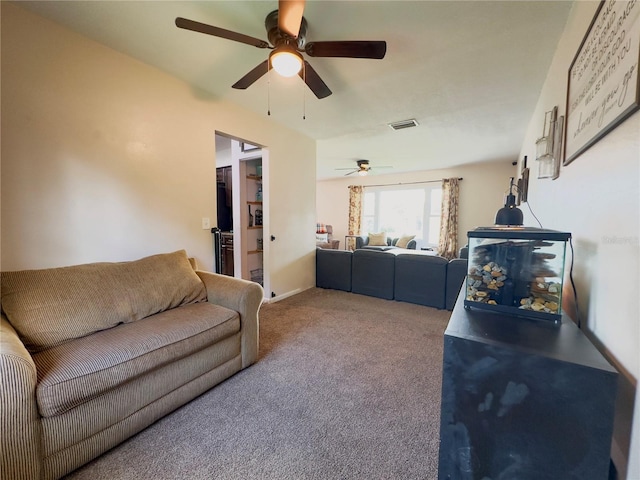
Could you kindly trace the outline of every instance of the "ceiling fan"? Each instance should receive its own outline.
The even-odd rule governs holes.
[[[373,167],[371,167],[369,160],[363,159],[356,161],[358,167],[354,169],[350,168],[338,168],[335,170],[352,170],[344,175],[347,176],[356,173],[361,176],[366,176]],[[393,168],[390,166],[379,166],[375,168]]]
[[[278,8],[267,15],[265,25],[269,42],[239,33],[179,17],[175,21],[177,27],[226,39],[262,48],[271,49],[268,59],[258,65],[235,83],[232,87],[238,89],[246,89],[272,68],[285,77],[298,74],[319,99],[329,96],[332,92],[309,63],[302,56],[302,52],[311,57],[338,57],[380,59],[384,58],[386,51],[386,41],[334,41],[306,42],[307,21],[303,16],[305,0],[279,0]]]

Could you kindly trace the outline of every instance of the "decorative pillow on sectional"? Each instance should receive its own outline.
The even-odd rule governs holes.
[[[409,242],[415,238],[415,235],[409,235],[405,236],[401,236],[397,241],[396,244],[397,247],[402,248],[407,248]]]
[[[387,239],[386,234],[387,233],[384,232],[380,233],[371,233],[368,235],[369,239],[368,245],[371,246],[387,246]]]
[[[172,253],[156,255],[131,262],[109,263],[97,263],[49,269],[8,272],[2,272],[1,277],[2,310],[18,333],[28,350],[33,353],[58,345],[68,340],[80,337],[124,323],[131,322],[180,305],[206,300],[206,291],[203,284],[191,266],[185,250]]]
[[[316,242],[321,242],[325,243],[328,242],[328,233],[316,233]]]

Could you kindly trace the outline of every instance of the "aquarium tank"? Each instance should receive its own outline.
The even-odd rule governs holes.
[[[465,302],[465,308],[475,308],[496,311],[517,316],[556,321],[561,320],[562,306],[562,294],[565,262],[566,244],[571,237],[571,233],[528,227],[482,227],[468,232],[469,250]]]

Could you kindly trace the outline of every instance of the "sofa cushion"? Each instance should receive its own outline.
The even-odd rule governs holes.
[[[82,338],[76,339],[33,355],[38,374],[36,396],[40,413],[44,417],[56,416],[97,397],[145,373],[187,356],[240,331],[240,320],[237,312],[223,307],[205,302],[168,310],[136,322],[122,325]]]
[[[448,261],[442,257],[434,255],[430,252],[417,251],[410,253],[401,253],[396,256],[395,275],[395,300],[403,301],[442,309],[445,308],[445,287]]]
[[[49,269],[1,272],[1,293],[2,309],[29,351],[33,353],[112,327],[121,323],[128,323],[182,305],[206,300],[206,291],[202,282],[192,268],[185,251],[181,250],[173,253],[150,256],[136,261],[113,263],[97,263]]]
[[[395,244],[398,248],[407,248],[409,242],[415,238],[415,235],[405,235],[407,236],[403,236],[399,237],[399,238]]]
[[[371,246],[386,246],[388,245],[387,240],[386,233],[382,232],[383,233],[371,233],[368,235],[369,239],[368,245]]]
[[[446,297],[446,306],[447,310],[453,310],[467,273],[467,258],[458,258],[450,260],[447,266]]]
[[[352,257],[352,292],[391,300],[394,296],[394,282],[395,256],[392,252],[377,251],[365,249],[358,249],[353,252]]]
[[[373,246],[367,245],[363,247],[362,248],[362,249],[367,250],[380,251],[384,252],[385,251],[396,250],[397,248],[398,247],[385,245],[386,246]]]
[[[316,233],[316,242],[320,242],[327,243],[328,241],[328,233]]]
[[[352,252],[348,251],[335,249],[329,250],[318,249],[316,252],[316,286],[322,288],[326,288],[347,291],[351,291],[352,265]]]

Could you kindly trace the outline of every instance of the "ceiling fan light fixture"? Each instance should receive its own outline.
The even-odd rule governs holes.
[[[362,169],[357,172],[359,176],[367,176],[368,172],[368,170],[366,169]]]
[[[300,54],[288,45],[284,45],[276,48],[269,56],[272,68],[279,74],[284,77],[292,77],[298,74],[302,67],[303,58]]]

